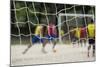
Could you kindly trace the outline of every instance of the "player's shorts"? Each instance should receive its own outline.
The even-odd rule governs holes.
[[[53,39],[57,38],[57,36],[53,34],[52,35],[48,35],[45,37],[49,40],[55,40]]]
[[[92,39],[93,38],[89,39],[88,43],[89,41],[89,44],[93,45],[91,44],[95,44],[95,39],[94,38]]]
[[[35,35],[32,39],[32,43],[41,42],[43,43],[43,39],[41,38],[39,37],[41,36]]]

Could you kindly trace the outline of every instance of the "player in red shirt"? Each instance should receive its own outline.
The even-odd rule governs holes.
[[[45,53],[46,53],[45,48],[45,47],[48,42],[49,41],[53,43],[53,48],[52,46],[53,52],[56,52],[55,48],[57,39],[57,29],[54,23],[52,22],[50,22],[47,28],[47,32],[46,39],[44,39],[44,42],[42,51]]]
[[[86,44],[86,35],[87,37],[86,27],[84,26],[83,25],[80,29],[80,42],[82,47],[83,44],[83,42],[85,46]]]

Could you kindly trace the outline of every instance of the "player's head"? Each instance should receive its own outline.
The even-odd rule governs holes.
[[[54,25],[54,22],[53,21],[48,24],[50,25]]]
[[[92,23],[90,24],[94,23],[93,19],[92,18],[90,23]]]
[[[36,26],[40,29],[44,28],[43,27],[43,26],[39,24],[39,25]]]
[[[84,28],[82,27],[86,27],[86,25],[84,23],[81,27]]]

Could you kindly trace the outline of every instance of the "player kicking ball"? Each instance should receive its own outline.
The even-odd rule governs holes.
[[[37,42],[43,42],[43,39],[41,38],[42,34],[42,30],[43,26],[39,25],[38,25],[35,30],[35,34],[33,38],[32,37],[32,42],[33,44]],[[25,54],[32,46],[32,44],[31,44],[29,45],[28,46],[24,51],[23,54]]]
[[[88,41],[89,43],[88,49],[88,53],[87,53],[89,58],[90,55],[90,48],[92,47],[93,52],[92,50],[92,54],[93,58],[95,55],[95,23],[94,25],[93,20],[91,20],[91,21],[88,25],[87,27],[89,39]]]
[[[55,40],[56,36],[56,30],[55,25],[51,24],[49,24],[48,27],[39,25],[36,27],[35,34],[33,38],[32,37],[32,42],[33,44],[37,42],[41,42],[42,44],[42,51],[43,53],[47,53],[45,50],[45,46],[47,45],[48,41],[52,41],[53,43],[53,48],[52,46],[53,52],[56,52],[55,48],[54,50],[56,43],[56,38]],[[32,44],[30,44],[25,50],[23,53],[24,55],[32,46]]]

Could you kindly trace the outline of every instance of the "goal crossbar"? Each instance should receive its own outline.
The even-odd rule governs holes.
[[[92,14],[74,14],[70,13],[72,14],[68,13],[61,13],[60,12],[59,17],[62,16],[76,16],[87,17],[94,17],[94,15]]]

